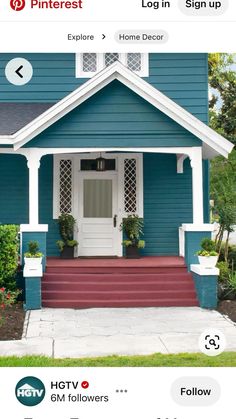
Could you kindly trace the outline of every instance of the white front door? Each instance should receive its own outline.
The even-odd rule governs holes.
[[[79,189],[79,193],[78,240],[79,241],[78,252],[78,256],[114,256],[118,255],[119,235],[119,229],[117,217],[118,211],[117,174],[106,172],[80,172],[78,185]]]

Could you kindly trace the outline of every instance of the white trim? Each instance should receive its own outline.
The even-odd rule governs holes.
[[[201,266],[203,265],[197,264],[191,264],[190,267],[191,272],[195,273],[201,276],[218,276],[219,274],[219,268],[214,267],[212,268],[208,268]]]
[[[199,147],[194,147],[190,159],[192,170],[192,194],[193,216],[193,224],[200,224],[204,222],[203,205],[203,180],[202,157],[202,149]]]
[[[187,157],[187,155],[182,154],[178,154],[176,155],[177,159],[177,173],[179,174],[183,174],[184,172],[184,162]]]
[[[214,231],[215,227],[214,224],[182,224],[181,229],[182,227],[183,231],[192,232],[210,232]]]
[[[162,112],[196,136],[205,143],[204,150],[204,157],[207,158],[220,154],[227,157],[234,147],[233,144],[228,141],[177,104],[148,83],[128,69],[120,63],[116,62],[96,75],[70,94],[64,98],[16,133],[11,137],[14,142],[15,149],[18,149],[33,138],[74,109],[78,106],[114,80],[117,79]]]
[[[185,233],[183,227],[181,227],[183,226],[179,227],[179,256],[184,257],[185,257]]]
[[[20,227],[20,232],[48,232],[48,225],[46,224],[34,224],[36,225],[30,224],[21,224]]]
[[[84,72],[83,69],[83,53],[76,53],[75,56],[75,63],[76,61],[75,70],[75,77],[78,78],[84,78],[88,79],[94,77],[94,76],[105,68],[105,53],[96,53],[96,60],[97,70],[94,72]],[[141,57],[141,70],[134,73],[142,77],[148,77],[149,75],[149,54],[147,53],[140,53]],[[128,58],[128,53],[120,53],[116,52],[119,54],[119,62],[121,63],[128,68],[127,60]]]
[[[36,267],[29,267],[25,265],[23,271],[23,277],[26,278],[41,278],[43,276],[43,272],[42,263],[40,266]]]

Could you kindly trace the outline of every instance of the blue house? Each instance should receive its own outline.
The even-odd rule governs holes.
[[[195,253],[198,249],[202,238],[210,235],[213,228],[209,221],[209,160],[219,155],[227,157],[233,148],[232,144],[208,127],[208,59],[207,54],[82,53],[78,54],[24,54],[20,56],[31,62],[34,71],[32,80],[24,86],[11,85],[4,76],[5,65],[15,56],[11,54],[0,54],[1,81],[0,94],[0,224],[11,223],[20,225],[23,254],[30,239],[38,240],[47,260],[48,269],[44,276],[49,275],[52,262],[59,279],[60,271],[56,242],[59,238],[57,219],[61,213],[71,213],[77,220],[75,236],[79,243],[75,256],[80,258],[86,275],[92,263],[83,257],[123,257],[122,234],[119,228],[121,220],[132,213],[144,218],[146,247],[143,252],[143,260],[154,261],[163,256],[166,270],[174,259],[175,274],[184,263],[185,275],[190,275],[191,265],[197,265]],[[102,172],[96,171],[96,159],[100,157],[106,158],[106,170]],[[52,304],[52,298],[44,298],[46,306],[87,306],[82,304]],[[193,266],[194,275],[200,280],[205,274]],[[119,258],[112,262],[107,259],[108,264],[121,263]],[[193,305],[196,301],[194,296],[187,305]],[[94,269],[99,274],[99,259]],[[70,272],[71,266],[64,266],[65,272]],[[182,306],[186,302],[182,296]],[[90,299],[96,301],[97,296]]]

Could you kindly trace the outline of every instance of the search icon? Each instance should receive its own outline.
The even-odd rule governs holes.
[[[205,354],[209,356],[214,356],[218,355],[224,351],[226,346],[226,342],[224,334],[220,331],[215,329],[209,329],[202,333],[199,339],[199,347],[201,351]]]

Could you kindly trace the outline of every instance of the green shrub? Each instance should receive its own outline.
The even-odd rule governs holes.
[[[11,291],[16,289],[16,274],[18,266],[18,255],[19,245],[18,230],[18,226],[12,225],[0,225],[0,287],[5,287],[6,289]]]
[[[230,267],[236,269],[236,245],[229,245],[228,252],[228,262]],[[224,261],[225,248],[225,244],[223,241],[219,257],[219,261]]]
[[[217,267],[219,268],[220,272],[219,277],[219,281],[224,282],[226,282],[228,279],[230,274],[230,270],[227,262],[223,261],[221,261],[217,263]]]

